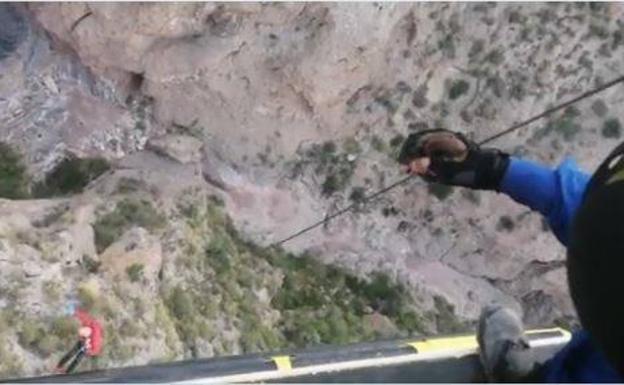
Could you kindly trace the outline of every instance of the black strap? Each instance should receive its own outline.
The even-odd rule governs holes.
[[[84,349],[84,345],[82,341],[78,341],[71,349],[71,350],[62,357],[57,366],[59,368],[64,366],[68,361],[82,350]]]

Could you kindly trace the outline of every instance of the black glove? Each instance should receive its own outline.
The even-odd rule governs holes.
[[[509,155],[496,149],[482,148],[462,134],[442,129],[432,129],[409,135],[403,144],[398,160],[400,164],[409,165],[411,161],[420,158],[430,158],[430,163],[427,173],[422,176],[428,181],[449,185],[468,187],[475,189],[498,190],[509,163]]]

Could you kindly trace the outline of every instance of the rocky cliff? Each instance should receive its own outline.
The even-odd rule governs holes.
[[[5,375],[45,373],[71,341],[73,324],[62,313],[63,304],[74,297],[105,320],[108,338],[104,356],[90,366],[103,367],[322,343],[338,343],[410,333],[449,332],[469,327],[483,304],[498,301],[519,308],[529,325],[574,324],[575,317],[565,282],[564,252],[540,217],[499,194],[443,188],[415,181],[276,250],[266,246],[401,177],[393,157],[406,134],[431,127],[447,127],[481,139],[618,75],[624,35],[621,4],[420,3],[160,4],[0,4],[0,120],[2,197],[0,213],[0,371]],[[493,143],[514,154],[554,164],[570,154],[590,171],[621,136],[618,107],[622,88],[617,87]]]

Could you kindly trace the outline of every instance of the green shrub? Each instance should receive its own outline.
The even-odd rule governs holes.
[[[116,193],[122,194],[126,194],[135,192],[140,190],[144,185],[142,181],[134,178],[126,177],[121,177],[117,183],[116,189]]]
[[[412,100],[412,104],[417,108],[422,108],[426,107],[428,103],[427,94],[428,90],[426,85],[423,85],[419,87],[413,92]]]
[[[179,286],[176,286],[168,298],[167,306],[171,311],[175,318],[182,321],[186,321],[190,320],[193,316],[195,312],[193,301],[191,296],[186,290]]]
[[[413,311],[406,309],[401,309],[395,316],[395,323],[400,329],[405,330],[412,333],[417,332],[421,332],[425,329],[424,322],[423,318]]]
[[[349,199],[353,202],[357,204],[362,203],[365,201],[366,197],[365,188],[363,187],[358,186],[353,188],[350,195],[349,194]]]
[[[469,59],[472,59],[478,55],[484,50],[485,46],[485,41],[482,39],[477,39],[472,42],[472,44],[468,54]]]
[[[384,275],[374,275],[369,279],[359,279],[343,269],[324,264],[309,255],[297,257],[280,249],[260,247],[242,238],[224,213],[222,208],[210,203],[206,206],[210,215],[203,215],[211,233],[203,250],[198,246],[194,259],[202,262],[196,265],[199,272],[214,270],[218,273],[208,280],[209,284],[193,279],[185,281],[188,288],[176,287],[163,296],[176,332],[186,349],[192,352],[199,339],[211,339],[218,333],[212,320],[217,316],[233,324],[241,334],[238,343],[244,352],[255,352],[305,346],[320,343],[348,343],[375,339],[378,332],[372,328],[368,314],[377,312],[390,320],[389,330],[393,331],[395,326],[399,328],[396,336],[423,332],[423,320],[414,310],[414,302],[407,290]],[[257,303],[256,291],[266,289],[271,297],[270,307],[281,315],[275,324],[265,323],[263,306]],[[220,347],[217,351],[231,352],[233,347]],[[268,277],[265,270],[272,271]]]
[[[252,353],[276,350],[280,348],[284,345],[284,341],[280,337],[278,333],[263,325],[257,315],[253,314],[247,314],[242,320],[240,345],[244,353]]]
[[[393,95],[390,90],[386,90],[379,93],[375,96],[374,101],[383,107],[390,114],[394,114],[398,108],[398,104],[396,100],[395,101]]]
[[[455,51],[456,51],[454,39],[453,34],[449,33],[443,36],[445,37],[441,39],[438,42],[438,47],[442,52],[445,56],[452,59],[455,58]]]
[[[403,143],[405,139],[405,137],[401,134],[397,134],[391,139],[390,139],[389,143],[390,147],[395,148],[396,148],[400,147]]]
[[[590,24],[589,26],[589,30],[588,35],[592,37],[594,36],[599,38],[602,39],[607,39],[609,36],[609,32],[608,28],[600,24]]]
[[[34,348],[36,344],[46,333],[45,329],[42,324],[31,319],[25,317],[20,324],[20,329],[18,333],[18,340],[21,345],[26,348]]]
[[[133,264],[129,266],[126,268],[126,272],[130,281],[133,282],[138,282],[143,278],[144,274],[144,265],[140,263],[133,263]]]
[[[603,137],[608,138],[616,138],[616,139],[621,137],[621,125],[618,118],[610,118],[604,122],[602,129],[602,133]]]
[[[119,333],[124,337],[136,337],[140,335],[142,331],[137,322],[133,320],[125,319],[124,319],[121,324],[119,329]]]
[[[230,254],[231,253],[229,241],[223,236],[215,236],[208,245],[205,250],[205,255],[209,264],[215,271],[219,275],[226,273],[231,269],[232,265]]]
[[[23,163],[21,155],[6,143],[0,142],[0,198],[15,199],[24,199],[29,197],[29,185],[30,181]]]
[[[82,259],[82,264],[86,271],[92,274],[96,274],[98,273],[101,266],[101,261],[96,260],[88,255],[84,255]]]
[[[564,116],[570,118],[575,118],[580,116],[581,115],[581,111],[577,108],[574,106],[568,106],[564,111]]]
[[[343,149],[345,153],[350,154],[358,154],[361,152],[361,148],[359,144],[355,138],[348,138],[344,141],[343,145]]]
[[[621,30],[621,26],[620,29],[613,32],[613,38],[611,46],[611,49],[614,50],[618,49],[620,45],[624,42],[624,33],[622,29]]]
[[[62,291],[62,285],[56,280],[51,279],[43,282],[42,285],[42,290],[43,294],[48,302],[51,303],[57,302],[61,299]],[[0,329],[2,326],[0,322]]]
[[[99,302],[99,293],[90,285],[82,283],[78,288],[77,296],[81,307],[88,311],[95,310]]]
[[[346,318],[347,318],[345,313],[339,306],[332,306],[328,312],[326,320],[328,326],[325,330],[321,329],[324,333],[320,336],[322,340],[330,340],[334,343],[343,344],[351,342],[354,339],[351,335],[350,326]]]
[[[173,347],[177,343],[178,339],[175,323],[170,314],[167,310],[165,303],[163,303],[167,301],[160,302],[160,301],[155,304],[154,311],[154,320],[157,327],[164,331],[165,337],[165,344],[169,347]]]
[[[336,192],[344,189],[347,185],[352,176],[355,166],[355,162],[351,162],[347,160],[347,154],[338,153],[336,145],[333,141],[327,141],[322,144],[314,144],[306,153],[309,162],[315,165],[315,171],[318,175],[325,174],[325,179],[321,186],[321,191],[324,196],[329,196]],[[359,151],[359,144],[356,142],[350,144],[344,143],[349,150]]]
[[[69,316],[63,316],[55,319],[52,323],[51,329],[51,333],[62,341],[66,341],[67,342],[72,340],[76,337],[76,333],[78,329],[79,325],[77,320],[73,317]]]
[[[104,158],[84,158],[70,157],[65,159],[59,164],[49,173],[48,173],[43,181],[36,184],[33,189],[33,195],[38,198],[43,198],[59,196],[65,196],[71,194],[81,193],[86,186],[92,181],[110,169],[109,163]]]
[[[123,338],[117,327],[114,323],[110,323],[105,326],[104,334],[106,339],[105,343],[106,343],[102,358],[105,358],[112,361],[125,362],[133,357],[132,346],[128,341]]]
[[[343,190],[347,185],[352,175],[353,171],[353,167],[346,166],[342,165],[338,165],[329,175],[327,175],[321,187],[322,195],[329,196],[335,193],[335,192]]]
[[[462,79],[460,79],[452,82],[449,89],[449,98],[452,100],[458,99],[461,96],[465,94],[469,90],[470,86],[468,82]]]
[[[347,283],[351,289],[358,293],[363,295],[369,302],[386,301],[394,301],[397,299],[398,293],[392,285],[388,276],[380,274],[376,274],[370,282],[366,282],[355,279],[349,279]]]
[[[60,342],[58,338],[50,334],[46,334],[38,341],[37,345],[37,349],[42,355],[47,357],[53,353],[57,352],[60,344]]]
[[[533,138],[538,140],[544,138],[552,132],[558,133],[563,136],[564,140],[569,141],[573,140],[576,135],[581,131],[581,127],[575,120],[575,116],[570,113],[564,113],[563,115],[556,119],[549,121],[545,127],[538,131],[534,134]]]
[[[63,218],[65,214],[69,211],[69,205],[62,204],[57,206],[56,206],[47,211],[45,215],[40,219],[33,221],[33,226],[39,228],[43,228],[48,227],[55,223]]]
[[[503,62],[504,58],[503,52],[499,49],[493,49],[487,54],[486,59],[486,60],[492,64],[497,65],[501,64]]]
[[[496,227],[498,231],[504,231],[509,232],[513,231],[515,227],[515,223],[511,217],[507,215],[504,215],[500,217]]]
[[[214,337],[214,332],[212,327],[208,323],[202,314],[202,309],[205,299],[195,296],[190,289],[185,289],[180,286],[176,286],[170,293],[166,299],[165,304],[173,316],[175,328],[181,340],[192,353],[198,339],[210,339]],[[228,301],[229,304],[235,304],[231,301]]]
[[[221,208],[225,207],[225,203],[223,199],[220,197],[216,195],[210,195],[208,198],[209,204],[213,206]]]
[[[334,141],[327,141],[322,144],[322,145],[320,149],[320,155],[321,161],[330,161],[335,153],[336,153],[337,147]]]
[[[462,196],[469,201],[474,204],[478,206],[481,202],[481,198],[479,192],[471,189],[462,189]]]
[[[375,135],[373,135],[371,139],[371,147],[375,150],[382,153],[386,151],[386,147],[385,143],[379,136]]]
[[[7,337],[0,333],[0,378],[8,378],[17,377],[22,375],[23,367],[23,363],[19,356],[9,350],[10,345]]]
[[[117,203],[115,210],[98,219],[93,226],[94,228],[96,248],[99,254],[103,251],[122,235],[126,231],[133,226],[139,226],[149,230],[153,230],[162,226],[163,218],[148,201],[131,199],[125,199]]]
[[[423,121],[418,121],[420,122],[416,122],[408,124],[408,129],[411,131],[423,131],[428,129],[429,128],[429,124],[428,123]]]
[[[71,345],[77,337],[78,324],[76,320],[69,316],[55,319],[51,323],[46,323],[30,318],[23,319],[20,323],[20,328],[18,332],[18,341],[22,347],[34,352],[39,355],[46,357],[59,350],[64,349]]]
[[[18,321],[18,316],[14,309],[9,307],[4,308],[0,310],[0,335],[1,331],[11,329],[9,328],[14,328]]]
[[[527,16],[516,10],[512,10],[514,11],[510,12],[508,20],[510,24],[511,23],[524,24],[527,20]]]
[[[395,216],[399,214],[400,212],[397,208],[393,206],[388,206],[390,207],[383,207],[381,211],[383,216],[386,217]]]
[[[595,115],[599,117],[603,117],[607,114],[608,110],[608,108],[606,104],[602,99],[595,100],[592,104],[591,108]]]
[[[434,295],[435,317],[437,332],[441,334],[451,334],[467,332],[469,330],[469,326],[459,320],[455,314],[454,307],[443,297]]]
[[[324,265],[308,256],[296,257],[286,254],[276,253],[268,259],[274,266],[280,268],[284,275],[282,285],[271,304],[283,314],[281,327],[287,340],[295,346],[303,346],[320,343],[345,343],[373,339],[374,335],[362,318],[369,308],[386,316],[404,331],[411,333],[423,331],[420,317],[410,310],[411,298],[403,287],[392,283],[388,277],[382,274],[376,274],[369,280],[363,280],[335,267]]]

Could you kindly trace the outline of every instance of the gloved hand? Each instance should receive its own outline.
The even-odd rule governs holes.
[[[408,167],[407,172],[420,175],[427,181],[476,189],[498,190],[509,163],[509,155],[495,149],[481,148],[474,142],[466,138],[463,134],[442,129],[432,129],[409,135],[402,146],[398,161]]]

